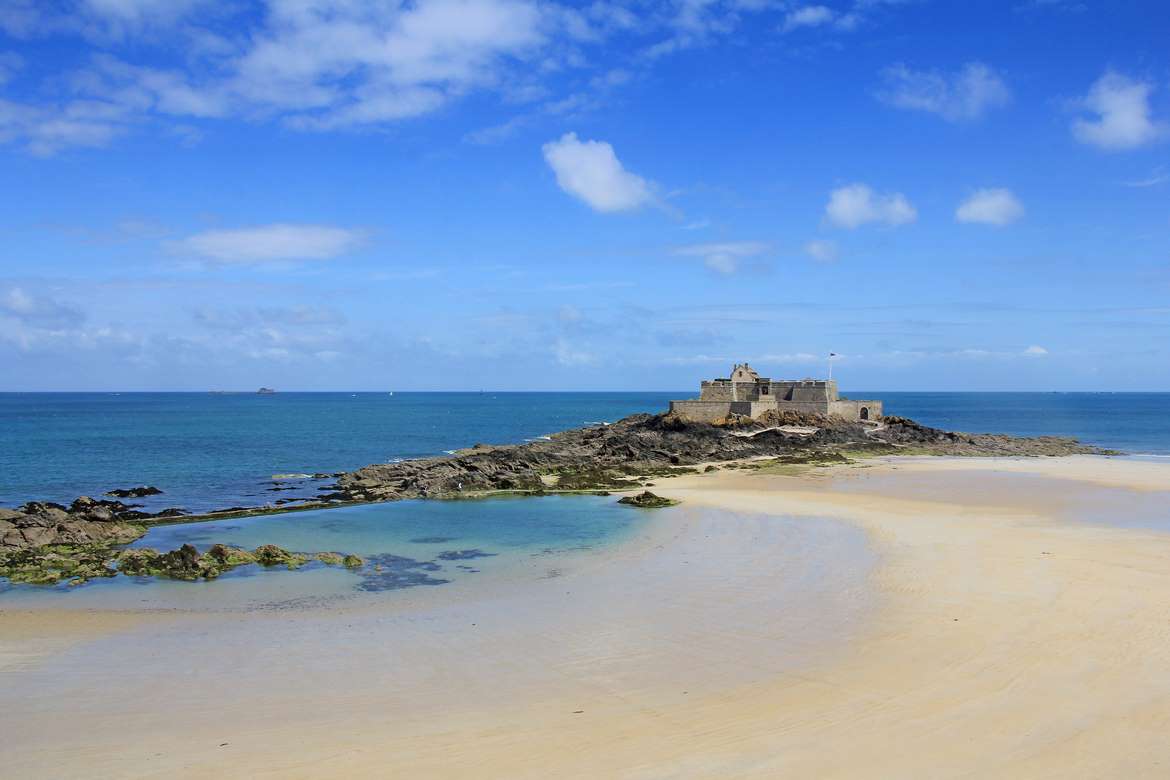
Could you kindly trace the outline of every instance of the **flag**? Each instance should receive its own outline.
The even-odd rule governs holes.
[[[830,358],[835,357],[838,355],[835,353],[830,353],[829,356]]]

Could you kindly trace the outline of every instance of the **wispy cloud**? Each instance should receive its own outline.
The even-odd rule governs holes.
[[[259,264],[292,261],[329,260],[356,250],[366,242],[366,236],[363,231],[324,225],[278,224],[242,228],[209,230],[192,235],[175,243],[177,249],[213,262],[228,264]]]
[[[879,99],[894,107],[932,113],[952,122],[976,120],[993,108],[1005,105],[1010,101],[1011,93],[1003,79],[993,70],[985,64],[973,62],[967,64],[958,72],[950,74],[932,70],[913,70],[903,64],[893,65],[882,72],[882,85],[876,93]]]
[[[1124,186],[1135,188],[1145,188],[1157,186],[1170,182],[1170,176],[1164,167],[1159,167],[1154,170],[1145,178],[1123,182]]]
[[[556,362],[562,366],[577,367],[592,365],[598,362],[597,356],[585,350],[577,348],[564,338],[558,338],[554,345],[553,352]]]
[[[36,327],[59,329],[77,326],[86,318],[83,312],[74,305],[60,301],[48,295],[34,292],[20,286],[11,286],[0,290],[0,316],[5,316]]]
[[[760,256],[771,250],[771,245],[763,242],[752,241],[708,243],[684,246],[674,249],[672,253],[678,256],[701,258],[708,268],[722,274],[731,274],[739,270],[742,259]]]
[[[713,355],[703,354],[667,357],[662,360],[663,364],[680,366],[713,364],[726,366],[745,361],[755,364],[762,369],[768,370],[772,367],[782,368],[787,365],[804,365],[822,363],[826,363],[827,357],[806,352],[797,352],[793,353],[767,354],[757,354],[750,356]]]
[[[839,250],[836,244],[832,241],[816,239],[808,242],[804,245],[804,250],[806,254],[819,262],[826,263],[836,262],[840,258]]]
[[[582,5],[530,0],[425,0],[398,2],[256,0],[250,3],[217,3],[210,0],[74,0],[68,3],[3,0],[0,29],[15,37],[60,38],[61,44],[90,54],[83,67],[54,73],[41,83],[69,84],[69,92],[32,86],[0,104],[0,143],[16,143],[41,156],[71,148],[104,146],[129,133],[159,128],[186,143],[199,136],[193,120],[276,122],[304,132],[376,129],[435,113],[474,94],[491,94],[507,105],[531,104],[536,107],[465,135],[470,143],[494,143],[543,117],[570,116],[602,106],[607,91],[635,78],[658,58],[724,40],[755,17],[771,26],[851,28],[893,2],[854,0],[835,11],[817,3],[795,8],[775,0],[697,0],[644,4],[599,0]],[[0,66],[0,81],[18,71],[20,63],[11,58]],[[597,56],[605,46],[620,47],[619,57]]]

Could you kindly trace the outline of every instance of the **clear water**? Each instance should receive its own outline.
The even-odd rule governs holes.
[[[6,585],[0,579],[0,593],[29,605],[49,595],[57,606],[120,605],[127,607],[188,608],[271,605],[309,598],[339,600],[366,593],[443,584],[537,559],[553,562],[559,554],[588,549],[628,537],[648,514],[643,510],[619,504],[615,498],[595,496],[552,496],[535,498],[497,498],[461,501],[408,501],[154,527],[132,546],[169,550],[190,543],[202,551],[216,542],[252,549],[265,543],[308,553],[329,551],[363,556],[367,565],[355,572],[314,562],[295,572],[278,567],[267,569],[256,565],[240,567],[195,590],[187,583],[123,577],[95,580],[81,587]]]

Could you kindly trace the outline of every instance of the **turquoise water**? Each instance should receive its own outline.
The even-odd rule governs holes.
[[[225,601],[246,604],[311,596],[341,598],[361,592],[375,592],[442,584],[536,559],[554,561],[559,554],[590,549],[628,537],[647,515],[645,511],[619,504],[614,497],[593,496],[552,496],[454,501],[408,501],[155,527],[131,546],[170,550],[189,543],[202,550],[217,542],[251,549],[263,544],[275,544],[294,551],[351,553],[362,556],[367,564],[356,572],[314,562],[295,572],[280,568],[240,567],[207,584],[203,595],[191,597],[189,583],[123,577],[91,581],[82,587],[0,586],[0,591],[10,599],[35,598],[50,591],[68,605],[90,605],[96,597],[106,606],[119,603],[141,606],[144,597],[155,607],[197,606]]]
[[[152,510],[174,505],[198,512],[235,505],[254,505],[314,492],[312,480],[304,480],[300,491],[271,491],[273,474],[333,472],[396,459],[435,455],[479,442],[513,443],[592,422],[612,421],[632,413],[662,411],[670,399],[691,396],[689,391],[651,393],[298,393],[217,395],[202,393],[0,393],[0,506],[14,506],[31,499],[67,502],[79,495],[98,495],[111,488],[143,484],[159,486],[165,494],[142,501]],[[1077,436],[1091,443],[1139,453],[1170,454],[1170,393],[901,393],[859,390],[853,396],[884,399],[886,411],[948,429],[1028,435],[1053,434]]]

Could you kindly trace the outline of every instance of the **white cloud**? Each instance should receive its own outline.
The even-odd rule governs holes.
[[[76,147],[102,147],[126,130],[129,113],[126,109],[115,105],[85,100],[72,101],[61,106],[47,107],[8,101],[0,99],[0,143],[16,140],[20,140],[31,154],[38,156],[50,156],[65,148]]]
[[[949,121],[977,120],[990,109],[1007,104],[1010,100],[1010,92],[1002,78],[986,65],[976,62],[966,64],[959,72],[950,75],[934,71],[915,71],[902,64],[891,66],[882,72],[883,86],[877,93],[878,98],[890,105],[900,108],[923,111],[936,114]]]
[[[818,239],[807,242],[804,247],[805,253],[817,261],[824,263],[831,263],[839,260],[839,251],[837,245],[831,241]]]
[[[1072,125],[1072,132],[1077,141],[1111,151],[1135,148],[1165,138],[1168,132],[1168,123],[1152,118],[1149,99],[1154,87],[1151,83],[1133,80],[1119,73],[1108,71],[1091,86],[1087,95],[1076,102],[1082,110],[1094,116],[1090,118],[1076,118]]]
[[[880,223],[890,226],[896,226],[913,222],[917,217],[917,211],[902,193],[876,194],[867,184],[855,183],[833,190],[830,194],[830,199],[826,207],[826,216],[832,224],[852,230],[867,223]]]
[[[1004,226],[1017,220],[1024,215],[1024,208],[1022,204],[1011,191],[1005,188],[990,188],[977,190],[956,209],[955,216],[957,221],[967,223],[977,223],[998,226]]]
[[[558,185],[568,194],[581,200],[595,210],[604,213],[635,210],[654,201],[650,184],[644,178],[625,170],[610,144],[602,141],[580,141],[575,133],[569,132],[556,141],[545,143],[542,148],[545,160],[555,173]]]
[[[712,43],[746,26],[751,18],[774,25],[779,18],[798,26],[827,24],[835,29],[849,29],[893,0],[849,0],[823,22],[828,7],[813,0],[802,9],[780,0],[679,0],[657,3],[598,0],[579,5],[541,0],[256,0],[244,3],[207,0],[0,0],[0,30],[13,36],[54,39],[50,45],[79,53],[64,70],[53,67],[21,94],[21,103],[0,106],[0,143],[15,143],[44,156],[71,147],[100,147],[133,130],[168,132],[165,124],[194,118],[279,123],[304,132],[380,128],[437,112],[475,93],[492,92],[504,100],[545,101],[529,112],[467,134],[469,142],[494,143],[541,117],[597,109],[608,91],[637,78],[653,58]]]
[[[684,246],[673,250],[673,255],[702,258],[705,265],[711,270],[724,274],[731,274],[739,270],[741,259],[759,256],[769,251],[772,247],[767,243],[753,241],[708,243]]]
[[[291,261],[331,259],[359,248],[365,241],[365,234],[361,231],[329,226],[285,224],[280,223],[246,228],[210,230],[190,236],[178,242],[178,247],[185,251],[216,262],[234,264],[252,264]]]
[[[785,18],[782,29],[786,32],[803,27],[815,27],[827,24],[833,21],[835,15],[831,8],[821,5],[806,6],[789,11]]]
[[[1022,354],[1029,357],[1041,357],[1049,355],[1049,351],[1043,347],[1038,345],[1031,345],[1024,350]]]
[[[101,146],[126,128],[117,119],[95,120],[92,127],[47,128],[43,126],[81,103],[139,121],[152,114],[180,117],[228,117],[252,120],[277,118],[298,129],[319,130],[384,124],[433,112],[450,101],[478,89],[498,89],[510,80],[505,76],[542,57],[544,67],[556,69],[567,53],[546,50],[554,32],[567,33],[553,8],[531,0],[421,0],[411,3],[340,0],[270,0],[253,16],[218,7],[205,0],[84,0],[83,8],[72,16],[34,9],[18,19],[22,33],[113,36],[169,27],[175,48],[187,55],[169,67],[132,65],[102,54],[84,71],[66,75],[80,99],[71,104],[23,105],[26,115],[19,124],[7,121],[0,108],[0,141],[19,139],[46,155],[70,145]],[[225,14],[241,34],[227,38],[219,33]]]

